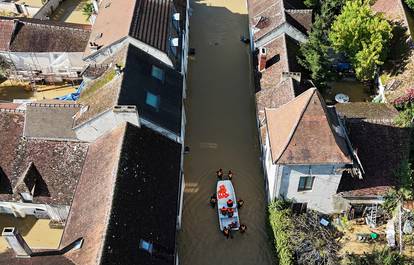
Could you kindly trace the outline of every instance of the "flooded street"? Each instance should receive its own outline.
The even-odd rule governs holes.
[[[240,41],[240,35],[248,36],[248,19],[245,1],[231,0],[214,0],[212,1],[191,1],[192,15],[190,22],[190,46],[196,50],[195,58],[189,60],[188,87],[186,105],[187,120],[186,137],[186,145],[190,147],[190,153],[185,156],[184,168],[186,187],[184,195],[183,222],[179,237],[179,256],[180,264],[187,265],[220,264],[273,264],[271,245],[267,236],[266,207],[263,176],[260,167],[258,139],[255,120],[254,93],[253,95],[251,65],[248,46]],[[233,183],[237,198],[242,198],[246,203],[240,210],[240,221],[248,226],[246,234],[234,233],[234,239],[226,239],[219,230],[217,211],[209,206],[209,197],[215,192],[216,180],[215,171],[221,167],[226,172],[230,169],[234,171]]]

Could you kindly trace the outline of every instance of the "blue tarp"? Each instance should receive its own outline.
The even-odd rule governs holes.
[[[63,96],[55,98],[55,99],[62,100],[68,100],[75,101],[79,99],[80,94],[82,91],[85,85],[84,81],[82,81],[82,82],[76,91],[76,92]]]

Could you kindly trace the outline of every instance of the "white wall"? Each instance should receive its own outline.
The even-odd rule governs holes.
[[[109,110],[104,113],[81,125],[75,128],[75,132],[79,140],[91,142],[95,140],[99,137],[120,125],[125,122],[128,122],[135,125],[140,126],[139,118],[136,109],[133,111],[124,111],[126,112]]]
[[[60,53],[54,53],[42,52],[38,53],[16,52],[0,52],[0,55],[5,57],[13,62],[18,71],[31,71],[33,70],[42,71],[42,73],[55,73],[64,76],[77,76],[75,71],[81,71],[85,65],[85,63],[82,59],[82,52]]]
[[[340,169],[344,168],[345,164],[317,165],[277,165],[272,163],[272,160],[269,145],[269,138],[267,137],[265,146],[263,146],[265,171],[266,179],[268,187],[268,196],[269,200],[273,200],[275,198],[285,198],[290,199],[296,202],[304,202],[308,203],[308,208],[316,210],[325,213],[331,213],[340,211],[341,205],[334,198],[336,193],[341,179],[342,173]],[[300,176],[311,176],[315,177],[312,190],[308,191],[298,191]]]
[[[331,213],[335,212],[334,202],[333,197],[336,193],[340,182],[342,173],[339,169],[344,168],[344,163],[339,165],[287,165],[283,166],[282,176],[280,179],[280,185],[278,188],[277,194],[286,198],[291,199],[297,202],[307,202],[309,208],[325,213]],[[301,176],[311,176],[315,177],[312,190],[308,191],[298,191],[299,181]]]
[[[54,206],[43,204],[26,203],[18,202],[0,202],[0,214],[12,214],[16,217],[24,218],[27,215],[35,215],[35,211],[43,211],[53,220],[64,220],[67,218],[69,211],[69,206]]]
[[[33,17],[33,18],[40,19],[48,19],[53,12],[60,4],[63,0],[48,0]],[[65,0],[67,1],[69,0]]]

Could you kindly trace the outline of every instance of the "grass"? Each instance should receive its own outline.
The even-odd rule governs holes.
[[[116,73],[114,69],[110,69],[104,73],[99,79],[92,81],[92,84],[89,86],[81,93],[80,97],[80,101],[81,103],[82,99],[85,99],[92,95],[96,91],[103,87],[104,86],[112,80],[116,75]]]
[[[385,73],[381,75],[380,78],[381,82],[383,86],[386,86],[388,82],[390,79],[390,74],[387,74]]]

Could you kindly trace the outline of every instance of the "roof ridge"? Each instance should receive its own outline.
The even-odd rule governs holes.
[[[310,102],[314,95],[317,90],[315,87],[308,89],[312,92],[306,102],[298,118],[289,135],[288,140],[283,148],[281,153],[280,154],[277,159],[274,159],[274,163],[276,163],[283,155],[290,143],[294,135],[299,124],[302,119],[305,112],[308,107]],[[290,102],[295,101],[299,98],[301,97],[299,96],[291,101],[290,101]],[[306,93],[305,91],[302,95],[304,95]],[[288,103],[284,104],[286,105],[290,103],[288,102]]]
[[[78,108],[83,106],[82,104],[72,103],[67,104],[65,103],[39,103],[33,102],[31,103],[27,103],[26,106],[37,107],[55,107],[72,108]]]

